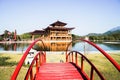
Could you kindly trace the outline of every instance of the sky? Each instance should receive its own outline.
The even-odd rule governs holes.
[[[13,31],[17,30],[17,34],[22,34],[28,32],[30,32],[36,30],[41,30],[45,28],[51,24],[52,23],[56,22],[58,20],[67,23],[66,27],[75,27],[75,29],[71,31],[74,34],[82,36],[82,35],[86,35],[89,33],[103,33],[117,26],[120,26],[120,0],[0,0],[0,34],[1,34],[6,30]]]

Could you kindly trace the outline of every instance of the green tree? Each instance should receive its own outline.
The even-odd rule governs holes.
[[[9,34],[8,36],[8,31],[6,29],[4,32],[4,38],[8,38]]]
[[[3,39],[0,35],[0,41],[4,40]]]
[[[31,39],[32,35],[28,33],[25,33],[19,36],[21,37],[19,38],[24,39]]]

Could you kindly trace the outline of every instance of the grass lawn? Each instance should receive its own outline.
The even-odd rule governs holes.
[[[17,64],[22,56],[22,54],[0,54],[0,79],[3,80],[10,80],[10,78],[12,74],[15,69]],[[21,75],[18,76],[18,80],[23,80],[24,79],[24,75],[25,75],[27,71],[27,67],[25,67],[23,66],[19,74]]]
[[[102,74],[105,78],[107,80],[120,80],[120,72],[118,72],[114,66],[102,55],[100,54],[90,54],[86,56],[88,57],[86,58],[89,58],[90,62],[91,60],[93,64],[94,62],[94,64]],[[110,54],[116,61],[120,64],[120,54]],[[86,72],[90,71],[88,69],[86,65]],[[94,80],[99,80],[97,79],[96,79]]]
[[[113,66],[105,57],[100,54],[90,54],[86,55],[95,65],[101,73],[105,76],[106,80],[120,80],[120,72],[117,71]],[[0,79],[3,80],[9,80],[11,75],[12,75],[12,74],[14,70],[22,55],[23,54],[0,54]],[[65,55],[63,54],[48,54],[47,57],[47,62],[58,62],[62,61],[65,62]],[[21,75],[18,76],[18,80],[23,80],[24,78],[25,73],[26,75],[27,67],[23,66],[19,74]],[[120,54],[109,54],[116,60],[120,63]],[[88,65],[85,66],[85,70],[88,74],[89,70]],[[98,80],[97,77],[95,77],[96,79],[94,80]]]

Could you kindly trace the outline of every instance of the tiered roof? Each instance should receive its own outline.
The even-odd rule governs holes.
[[[54,27],[55,26],[63,26],[68,25],[66,23],[59,21],[57,21],[49,25],[52,26]]]
[[[75,28],[70,28],[62,27],[64,28],[55,27],[51,27],[47,26],[49,27],[45,28],[45,30],[64,30],[62,31],[67,30],[71,30]]]
[[[32,32],[30,32],[30,34],[34,35],[41,34],[39,35],[44,34],[48,31],[46,30],[60,30],[65,31],[75,29],[73,28],[72,28],[63,27],[68,24],[60,21],[57,21],[55,22],[51,24],[49,24],[51,25],[46,28],[42,30],[36,30]]]
[[[45,31],[43,30],[36,30],[32,32],[30,32],[30,34],[35,35],[41,34],[40,35],[45,33]]]
[[[75,28],[68,28],[63,26],[67,25],[68,24],[60,21],[57,21],[55,22],[51,24],[49,24],[51,25],[44,29],[45,30],[64,30],[62,31],[67,30],[71,30]],[[61,26],[62,26],[62,27],[61,28]]]

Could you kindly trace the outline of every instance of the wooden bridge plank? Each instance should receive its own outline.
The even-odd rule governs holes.
[[[47,64],[43,64],[40,68],[38,74],[36,74],[36,80],[83,80],[82,76],[80,74],[77,70],[72,64],[68,63],[45,63]]]

